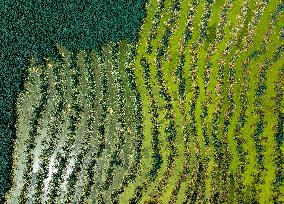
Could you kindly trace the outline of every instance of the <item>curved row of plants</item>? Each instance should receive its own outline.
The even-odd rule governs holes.
[[[25,84],[25,92],[19,96],[17,106],[18,114],[17,137],[14,154],[13,175],[13,185],[7,196],[8,203],[93,203],[193,203],[197,202],[212,203],[284,203],[283,155],[284,91],[283,37],[284,7],[283,1],[203,0],[149,0],[146,6],[147,12],[136,46],[125,42],[111,43],[103,47],[100,53],[85,51],[77,53],[58,48],[63,58],[56,61],[46,59],[45,64],[37,64],[35,60],[31,60],[28,78]]]

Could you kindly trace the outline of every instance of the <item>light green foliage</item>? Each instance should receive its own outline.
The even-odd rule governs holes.
[[[18,114],[17,137],[14,154],[13,175],[13,187],[6,196],[9,203],[33,201],[64,203],[93,203],[178,203],[280,203],[284,201],[283,146],[283,124],[284,120],[283,99],[284,82],[283,55],[284,47],[282,34],[283,26],[283,4],[280,0],[272,1],[254,1],[232,0],[209,1],[201,0],[149,0],[146,7],[147,13],[140,31],[140,38],[135,46],[125,42],[111,43],[103,47],[101,54],[84,52],[70,53],[59,46],[64,62],[46,60],[46,66],[39,66],[32,62],[25,85],[25,92],[19,96],[17,106]],[[46,92],[42,92],[42,84],[47,84]],[[38,106],[41,114],[35,114]],[[46,100],[41,99],[46,94]],[[31,149],[29,143],[34,145]]]

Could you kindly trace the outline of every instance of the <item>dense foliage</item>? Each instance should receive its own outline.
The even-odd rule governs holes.
[[[56,44],[58,43],[73,51],[85,49],[86,50],[99,50],[100,46],[110,41],[117,41],[122,39],[126,39],[132,42],[136,41],[137,35],[144,13],[145,0],[88,0],[84,1],[74,0],[63,1],[51,0],[4,0],[0,2],[0,52],[0,108],[1,112],[0,117],[0,138],[1,142],[0,149],[0,198],[9,185],[9,175],[13,143],[15,136],[15,112],[14,107],[16,95],[22,90],[22,82],[26,75],[25,73],[28,59],[32,56],[36,57],[39,63],[43,63],[43,58],[47,56],[54,58],[60,57],[56,48]]]
[[[25,83],[25,91],[17,98],[17,134],[13,162],[13,184],[6,196],[8,203],[26,202],[83,203],[196,203],[284,203],[284,147],[283,143],[284,105],[284,52],[283,29],[284,5],[282,0],[263,0],[259,1],[225,0],[214,1],[208,0],[149,0],[146,6],[147,14],[141,27],[138,41],[134,44],[124,41],[103,46],[101,51],[64,52],[64,47],[57,47],[61,56],[59,60],[44,59],[42,65],[31,62],[28,77]]]

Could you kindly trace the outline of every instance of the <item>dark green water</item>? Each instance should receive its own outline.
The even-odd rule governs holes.
[[[25,73],[27,59],[31,56],[36,56],[40,64],[44,62],[43,57],[48,56],[54,58],[59,57],[54,45],[58,43],[66,47],[74,53],[78,50],[82,49],[91,50],[99,50],[101,45],[111,41],[117,41],[123,39],[128,40],[132,42],[137,40],[137,36],[144,14],[145,0],[59,0],[4,0],[0,2],[0,46],[1,50],[0,59],[0,162],[0,199],[9,188],[11,163],[13,147],[13,141],[15,137],[15,131],[14,126],[15,122],[14,105],[17,94],[22,90],[21,86]]]

